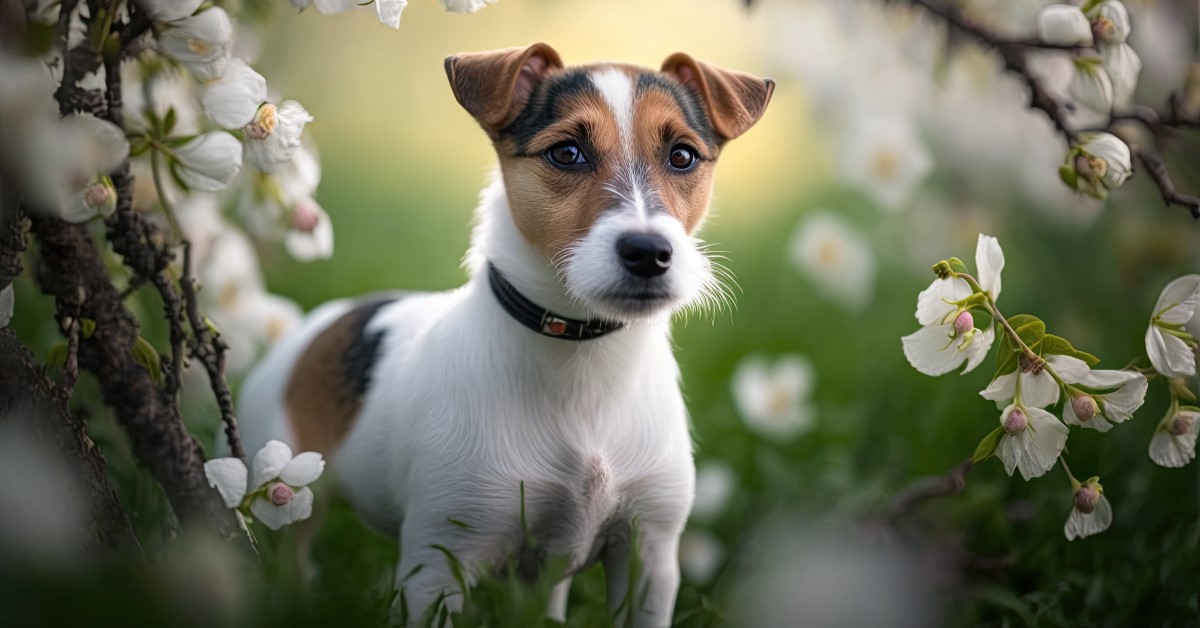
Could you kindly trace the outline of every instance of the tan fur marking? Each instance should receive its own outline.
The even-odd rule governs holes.
[[[362,400],[354,388],[354,383],[348,379],[343,357],[360,332],[364,317],[370,317],[370,308],[357,307],[343,315],[315,337],[294,365],[285,393],[285,404],[289,423],[296,438],[297,451],[315,451],[329,457],[350,431],[362,405]]]
[[[652,89],[643,93],[634,104],[634,138],[637,155],[649,165],[649,188],[657,194],[666,211],[680,221],[687,233],[692,234],[700,225],[709,205],[716,155],[709,153],[703,142],[688,126],[682,112],[673,98],[663,91]],[[688,173],[672,172],[666,164],[669,153],[676,144],[686,144],[697,151],[702,160]]]

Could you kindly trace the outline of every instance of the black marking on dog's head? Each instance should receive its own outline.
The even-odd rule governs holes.
[[[710,149],[718,148],[723,143],[713,127],[703,104],[697,96],[676,81],[660,73],[646,72],[639,76],[637,86],[638,94],[650,89],[657,89],[667,92],[674,100],[683,113],[685,121],[690,128],[701,138]]]
[[[563,101],[573,95],[589,91],[595,90],[586,67],[569,69],[551,76],[540,83],[531,95],[527,104],[515,120],[507,127],[501,131],[501,135],[512,139],[519,153],[528,152],[530,142],[543,130],[555,122],[562,114],[561,108]]]

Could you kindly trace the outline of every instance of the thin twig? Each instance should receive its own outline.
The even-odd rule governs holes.
[[[1194,219],[1200,219],[1200,197],[1184,194],[1178,192],[1164,162],[1158,155],[1147,151],[1135,144],[1131,144],[1130,148],[1133,155],[1144,167],[1147,174],[1158,188],[1163,200],[1168,206],[1177,205],[1188,209]]]
[[[974,465],[972,459],[968,458],[958,464],[945,474],[920,478],[896,494],[892,499],[886,515],[887,520],[892,521],[910,515],[923,503],[932,499],[956,495],[963,491],[966,485],[966,477]]]

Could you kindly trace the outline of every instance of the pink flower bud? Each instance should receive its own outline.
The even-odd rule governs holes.
[[[1098,406],[1092,396],[1088,395],[1082,395],[1071,399],[1072,407],[1078,419],[1082,422],[1087,422],[1094,418],[1098,410]]]
[[[974,322],[972,314],[968,311],[962,311],[956,318],[953,324],[953,328],[957,335],[961,335],[974,328]]]
[[[295,230],[307,233],[311,233],[320,222],[320,215],[317,209],[310,203],[305,202],[296,205],[294,211],[292,218],[292,225]]]
[[[1091,28],[1095,41],[1102,44],[1113,43],[1116,37],[1116,27],[1114,23],[1111,19],[1101,16],[1092,21]]]
[[[1024,432],[1028,425],[1028,420],[1024,412],[1021,408],[1014,408],[1004,420],[1003,427],[1008,434],[1014,436]]]
[[[1179,413],[1172,418],[1169,424],[1169,429],[1172,434],[1178,436],[1185,434],[1191,429],[1193,420],[1194,420],[1192,416]]]
[[[1100,493],[1094,484],[1086,484],[1076,491],[1074,498],[1074,503],[1075,509],[1084,514],[1091,514],[1097,507],[1100,497]]]
[[[283,506],[289,503],[295,496],[294,490],[289,486],[281,482],[277,482],[270,486],[268,490],[269,499],[275,506]]]
[[[245,125],[244,131],[247,136],[254,139],[261,140],[270,136],[275,129],[278,123],[278,114],[276,106],[270,103],[264,103],[257,110],[254,117],[251,122]]]

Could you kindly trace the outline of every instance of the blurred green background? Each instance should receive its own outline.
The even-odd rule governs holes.
[[[977,233],[998,236],[1007,256],[1002,304],[1005,314],[1034,313],[1078,347],[1102,357],[1102,368],[1119,368],[1144,354],[1143,335],[1158,291],[1173,277],[1200,269],[1200,228],[1180,210],[1164,208],[1143,176],[1136,176],[1088,226],[1064,226],[1022,202],[963,193],[955,175],[936,167],[923,195],[903,213],[882,213],[860,192],[835,182],[829,157],[832,141],[806,103],[804,85],[780,69],[771,48],[791,44],[771,35],[779,15],[772,1],[748,9],[733,0],[502,1],[475,15],[446,14],[434,1],[410,3],[398,32],[379,26],[369,10],[329,16],[277,9],[263,38],[257,68],[281,96],[302,102],[316,120],[308,127],[320,151],[323,178],[317,198],[335,221],[335,256],[327,262],[297,263],[271,247],[262,251],[269,288],[310,308],[328,299],[393,288],[441,291],[461,284],[472,210],[494,157],[485,136],[452,98],[441,62],[450,53],[548,42],[570,63],[613,59],[652,66],[679,49],[716,64],[776,78],[779,87],[762,123],[724,150],[716,181],[715,210],[701,235],[726,254],[738,282],[736,309],[677,323],[675,337],[701,465],[727,463],[738,478],[731,500],[712,521],[696,526],[715,535],[729,561],[709,582],[686,581],[678,611],[680,625],[740,625],[726,611],[741,574],[758,566],[738,560],[766,521],[778,518],[872,543],[898,544],[921,565],[912,577],[928,579],[946,622],[957,625],[1195,625],[1200,622],[1200,466],[1164,470],[1151,463],[1145,449],[1167,402],[1162,382],[1153,382],[1146,404],[1131,421],[1106,434],[1072,429],[1068,457],[1078,478],[1099,474],[1116,514],[1109,532],[1068,543],[1061,528],[1071,507],[1071,489],[1058,468],[1034,482],[1008,477],[995,459],[973,470],[962,495],[941,499],[881,533],[875,526],[891,495],[920,476],[943,473],[965,458],[998,421],[996,408],[976,394],[989,383],[993,359],[968,376],[925,377],[907,365],[898,339],[915,330],[915,296],[932,280],[929,265],[952,254],[972,263]],[[304,594],[290,573],[289,532],[265,540],[270,572],[257,621],[274,625],[345,625],[383,621],[395,544],[364,529],[341,503],[318,538],[315,556],[321,571],[316,590]],[[766,440],[748,430],[735,405],[730,380],[740,359],[752,354],[803,354],[815,365],[814,426],[789,441]],[[843,216],[868,241],[878,264],[867,308],[849,312],[830,301],[789,260],[793,227],[817,207]],[[155,529],[162,501],[121,452],[118,435],[100,415],[93,424],[141,530]],[[48,305],[23,282],[15,327],[34,344],[46,345]],[[594,625],[602,618],[602,580],[593,572],[572,592],[571,625]],[[1194,151],[1178,153],[1185,181],[1200,185]],[[81,586],[77,600],[101,604],[104,589]],[[191,417],[201,433],[214,433],[212,418]],[[803,564],[800,550],[773,558]]]

